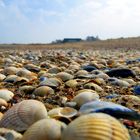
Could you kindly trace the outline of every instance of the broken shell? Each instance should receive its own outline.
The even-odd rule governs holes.
[[[33,93],[35,95],[44,97],[42,96],[46,96],[50,94],[54,94],[54,90],[50,87],[46,86],[42,86],[37,88],[36,88]]]
[[[56,77],[61,79],[61,80],[65,82],[66,81],[70,80],[74,78],[74,76],[68,73],[64,72],[60,72],[56,74]]]
[[[92,101],[99,100],[99,96],[96,92],[84,91],[86,92],[82,92],[75,96],[72,101],[73,101],[77,103],[77,107],[79,107],[88,102]]]
[[[63,123],[54,119],[43,119],[35,123],[30,127],[29,126],[28,130],[24,133],[23,138],[22,140],[61,140],[61,136],[62,130],[64,130],[66,127],[67,126]]]
[[[3,127],[16,130],[17,131],[23,131],[25,130],[31,125],[35,122],[41,119],[47,118],[48,114],[47,116],[47,111],[43,103],[35,100],[25,100],[21,102],[16,104],[7,111],[4,115],[0,122],[0,127]]]
[[[0,98],[5,99],[3,100],[8,101],[12,99],[14,95],[13,92],[10,91],[6,89],[0,89]]]
[[[2,135],[5,139],[6,137],[6,140],[21,140],[22,136],[21,134],[13,130],[8,129],[4,128],[0,128],[0,135]],[[10,139],[10,138],[11,138],[12,139]]]
[[[76,119],[69,124],[67,128],[66,128],[62,134],[62,140],[112,140],[130,140],[130,137],[128,131],[119,121],[112,117],[106,114],[100,113],[93,113],[95,114],[90,114],[81,116]]]

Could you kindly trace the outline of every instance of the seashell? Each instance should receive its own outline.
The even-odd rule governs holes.
[[[33,93],[35,95],[44,97],[45,96],[49,95],[50,94],[54,94],[54,90],[50,87],[46,86],[43,86],[36,88]]]
[[[66,127],[67,126],[63,123],[54,119],[43,119],[35,123],[31,126],[28,129],[24,134],[22,140],[61,140],[61,136],[62,130],[64,130]]]
[[[46,71],[41,70],[38,74],[38,77],[40,77],[45,74],[46,74]]]
[[[24,86],[19,87],[19,92],[22,94],[32,94],[33,90],[34,92],[35,87],[26,85]]]
[[[30,71],[35,72],[39,72],[40,71],[40,67],[37,66],[33,64],[28,64],[24,66],[24,67]]]
[[[135,85],[137,83],[132,79],[122,79],[127,82],[131,85]]]
[[[133,120],[140,120],[140,114],[139,114],[135,111],[121,105],[113,103],[113,102],[97,101],[93,101],[88,103],[87,103],[81,106],[80,110],[79,110],[81,114],[86,114],[91,113],[100,112],[108,114],[117,118],[121,118]]]
[[[78,94],[79,94],[83,92],[89,92],[96,93],[96,91],[91,89],[81,89],[83,90],[79,90],[75,93]]]
[[[115,68],[117,69],[113,69],[105,73],[111,77],[119,77],[126,78],[130,76],[133,77],[134,77],[137,75],[134,73],[135,72],[129,69],[121,68],[122,69],[117,68],[119,69]]]
[[[80,70],[74,75],[79,78],[80,77],[84,77],[82,76],[88,75],[88,72],[85,70]]]
[[[18,131],[23,131],[25,130],[31,125],[37,121],[42,119],[47,118],[48,114],[47,116],[47,111],[43,103],[39,101],[35,100],[23,100],[25,101],[21,101],[21,102],[16,104],[9,109],[4,115],[0,122],[0,127],[2,127],[12,129]]]
[[[112,117],[106,114],[100,113],[95,113],[93,114],[89,114],[81,116],[76,119],[69,124],[62,134],[62,140],[112,140],[130,140],[130,136],[128,131],[119,121]]]
[[[97,69],[97,67],[89,65],[85,66],[83,66],[82,69],[87,71],[90,72]]]
[[[3,115],[4,114],[0,112],[0,121],[2,119]]]
[[[56,74],[62,71],[61,70],[59,67],[52,67],[54,68],[50,68],[48,71],[48,73],[51,73]]]
[[[75,80],[70,80],[65,83],[65,84],[67,87],[74,88],[78,86],[78,82]]]
[[[134,86],[134,89],[133,90],[135,95],[140,95],[140,86],[138,85],[139,86]]]
[[[82,92],[78,94],[74,97],[72,101],[76,102],[77,103],[77,107],[80,107],[84,104],[91,101],[99,100],[99,96],[96,92],[84,91],[86,92]]]
[[[91,82],[88,83],[84,85],[84,88],[89,89],[90,89],[94,90],[98,92],[102,92],[103,90],[101,87],[96,84],[95,84]]]
[[[0,81],[2,81],[7,77],[5,75],[0,73]]]
[[[3,106],[7,107],[8,105],[8,104],[4,99],[0,98],[0,107]]]
[[[3,71],[4,74],[7,75],[13,75],[17,73],[18,72],[18,68],[14,67],[6,67]]]
[[[48,116],[52,117],[53,118],[62,117],[71,118],[77,115],[77,110],[73,108],[69,107],[65,107],[61,108],[63,107],[57,107],[59,108],[55,108],[51,110],[48,112]]]
[[[68,73],[64,72],[59,72],[61,73],[57,73],[56,76],[58,78],[59,78],[64,82],[70,80],[74,78],[74,76]]]
[[[5,101],[9,101],[13,98],[14,94],[13,92],[12,92],[7,89],[0,89],[0,98],[4,99]]]
[[[58,86],[62,85],[62,83],[61,79],[55,78],[48,78],[46,79],[39,84],[39,86],[45,86],[56,87],[60,87]]]
[[[13,130],[8,129],[4,128],[0,128],[0,135],[1,135],[5,138],[7,139],[5,140],[21,140],[22,136],[21,134]]]
[[[5,137],[0,136],[0,140],[8,140],[4,138]]]

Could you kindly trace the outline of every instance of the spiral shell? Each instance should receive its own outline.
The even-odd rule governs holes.
[[[66,128],[62,134],[62,140],[130,140],[130,137],[128,131],[119,121],[112,117],[108,115],[101,113],[93,113],[95,114],[90,114],[81,116],[76,119],[69,124],[67,128]]]
[[[9,109],[4,115],[1,121],[0,122],[0,127],[3,127],[16,130],[17,131],[23,131],[25,130],[31,125],[35,122],[41,119],[47,118],[47,112],[45,107],[43,103],[35,100],[25,100],[23,101],[19,103],[18,103]]]
[[[61,131],[66,128],[66,125],[63,123],[53,119],[43,119],[35,123],[24,133],[23,138],[22,140],[61,140]]]

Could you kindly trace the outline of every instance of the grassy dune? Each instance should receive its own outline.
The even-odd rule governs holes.
[[[137,38],[129,38],[121,39],[123,38],[117,39],[111,39],[99,41],[91,42],[84,41],[84,42],[77,43],[73,43],[57,44],[0,44],[0,49],[2,50],[6,50],[4,49],[8,50],[12,49],[12,50],[16,49],[14,50],[23,50],[32,49],[30,50],[37,49],[66,49],[70,48],[77,49],[95,49],[93,50],[100,49],[123,49],[121,48],[126,49],[136,49],[140,50],[140,37],[135,37]]]

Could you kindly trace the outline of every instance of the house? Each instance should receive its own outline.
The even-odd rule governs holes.
[[[82,41],[82,39],[80,38],[64,38],[62,42],[63,43],[73,43]]]

